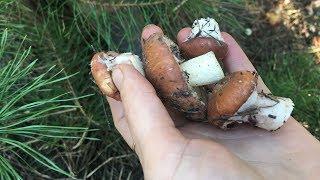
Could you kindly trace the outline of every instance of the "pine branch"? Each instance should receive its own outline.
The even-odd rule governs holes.
[[[175,12],[179,9],[186,3],[188,3],[186,2],[190,0],[184,0],[180,2],[173,10],[173,12]]]
[[[71,82],[69,81],[71,80],[67,79],[67,82],[69,89],[71,92],[74,98],[74,102],[77,107],[79,107],[80,111],[87,120],[87,126],[88,128],[93,121],[93,119],[89,116],[88,116],[86,112],[83,108],[77,97],[79,97],[76,94]],[[81,137],[81,138],[76,145],[74,145],[72,149],[75,149],[79,147],[83,142],[87,135],[88,131],[84,131]],[[61,68],[64,75],[65,76],[67,77],[68,75],[62,62],[60,57],[57,57],[57,60],[60,67]],[[49,36],[48,40],[51,47],[56,54],[58,54],[54,45],[53,42]]]
[[[89,173],[88,174],[86,177],[86,179],[91,177],[95,172],[105,165],[113,160],[117,159],[128,158],[128,156],[136,155],[134,154],[125,154],[127,155],[122,155],[115,157],[111,157],[106,160],[101,164],[94,169],[94,170]]]
[[[25,30],[27,33],[31,28],[24,28],[24,19],[21,20],[16,13],[13,17],[9,16],[6,22],[0,23],[0,30],[4,27],[10,27],[10,36],[7,30],[0,32],[0,57],[1,61],[0,72],[0,119],[2,124],[0,132],[0,139],[1,147],[3,152],[12,152],[7,157],[23,154],[23,159],[34,160],[38,161],[38,165],[46,166],[48,170],[52,170],[68,176],[70,175],[64,171],[51,160],[47,157],[40,153],[40,149],[38,150],[33,149],[36,145],[45,144],[47,147],[52,145],[52,141],[41,142],[45,139],[50,139],[55,141],[62,138],[79,138],[74,135],[86,132],[85,128],[77,129],[64,129],[68,126],[36,126],[38,122],[34,121],[47,116],[52,115],[56,115],[73,110],[74,107],[67,105],[68,101],[55,93],[51,93],[49,87],[54,88],[56,83],[58,85],[60,81],[64,81],[68,76],[62,77],[52,72],[53,68],[47,65],[41,70],[36,68],[37,62],[27,60],[33,55],[30,49],[25,50],[25,44],[29,43],[31,39],[36,40],[40,39],[31,35],[32,39],[21,38],[26,35],[21,36]],[[17,11],[16,7],[21,5],[18,3],[12,2],[10,11]],[[15,179],[19,179],[13,171],[9,171]],[[14,159],[16,163],[23,163],[21,159],[19,160]],[[0,167],[0,171],[3,171],[5,167]],[[20,43],[20,38],[25,43]],[[5,7],[0,7],[1,10]]]
[[[83,3],[90,4],[96,6],[98,6],[111,9],[125,8],[140,7],[153,6],[166,3],[167,2],[169,2],[166,0],[162,0],[151,2],[133,3],[122,3],[124,2],[116,3],[110,3],[100,2],[93,0],[79,0]]]

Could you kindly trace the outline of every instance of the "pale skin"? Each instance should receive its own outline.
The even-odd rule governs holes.
[[[120,65],[112,72],[112,77],[121,95],[121,101],[117,101],[111,98],[107,98],[111,109],[115,126],[127,143],[137,154],[143,167],[145,179],[274,179],[317,179],[320,175],[320,143],[292,117],[288,121],[282,128],[274,132],[270,132],[245,125],[228,131],[218,129],[206,123],[199,123],[187,121],[179,114],[164,105],[157,95],[152,85],[130,65]],[[235,40],[227,33],[222,34],[229,47],[229,53],[223,63],[226,71],[231,72],[242,70],[248,70],[255,71],[255,69]],[[163,33],[161,29],[154,25],[149,25],[142,31],[142,39],[146,39],[154,33]],[[185,40],[191,28],[184,28],[178,33],[177,41]],[[258,90],[269,91],[261,79],[259,79]]]

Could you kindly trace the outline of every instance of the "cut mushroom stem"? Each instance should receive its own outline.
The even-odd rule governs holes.
[[[245,104],[243,104],[234,117],[230,118],[232,120],[247,122],[256,126],[270,131],[279,129],[287,120],[290,116],[293,110],[294,106],[292,100],[288,98],[278,97],[271,95],[266,94],[262,92],[260,93],[254,91]]]
[[[181,64],[180,66],[182,70],[186,75],[190,86],[201,86],[210,84],[215,83],[221,80],[224,76],[223,70],[222,69],[220,65],[213,52],[209,52],[205,54],[194,58],[187,61]]]

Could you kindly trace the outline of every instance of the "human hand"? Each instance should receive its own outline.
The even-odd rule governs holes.
[[[117,129],[131,148],[138,154],[146,179],[264,179],[282,179],[286,178],[295,179],[314,179],[319,176],[320,160],[319,156],[320,148],[319,142],[306,131],[297,121],[292,118],[279,130],[274,132],[268,132],[264,130],[244,125],[235,129],[224,131],[216,128],[209,124],[186,121],[180,114],[171,109],[167,109],[158,97],[152,85],[137,71],[131,65],[118,65],[117,69],[113,71],[112,78],[121,95],[121,102],[108,98],[112,113],[114,122]],[[223,63],[228,72],[243,70],[255,71],[253,66],[234,39],[227,33],[222,34],[229,47],[229,53]],[[145,28],[142,34],[142,39],[146,39],[155,32],[163,33],[159,27],[151,25]],[[177,36],[177,41],[183,41],[189,33],[190,28],[183,28]],[[259,90],[269,91],[260,78],[257,86]]]

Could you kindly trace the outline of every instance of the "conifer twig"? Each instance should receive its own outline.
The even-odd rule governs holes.
[[[94,1],[96,0],[79,0],[82,2],[87,4],[91,4],[95,6],[100,6],[108,8],[118,8],[135,7],[141,7],[157,5],[162,4],[166,2],[166,0],[162,0],[151,2],[134,3],[125,3],[121,2],[116,4],[112,3],[108,3],[104,2],[105,3]]]
[[[132,153],[130,154],[122,155],[114,157],[111,157],[106,160],[92,171],[89,173],[88,174],[86,177],[87,178],[91,177],[95,172],[106,164],[115,159],[119,159],[126,158],[135,154]]]
[[[77,96],[73,87],[72,84],[69,79],[66,79],[70,90],[74,98],[74,101],[75,105],[79,107],[80,111],[84,116],[87,120],[88,122],[88,126],[90,125],[92,121],[93,121],[91,117],[89,117],[76,97],[78,97]],[[82,136],[78,142],[72,149],[75,149],[79,147],[82,143],[87,135],[88,131],[85,131]],[[57,60],[59,65],[62,70],[62,71],[65,76],[69,76],[68,75],[64,67],[60,57],[57,57]],[[54,52],[56,52],[56,49],[51,39],[47,40],[49,41],[50,45]]]
[[[173,10],[173,12],[175,12],[185,4],[188,0],[184,0],[180,2]]]

